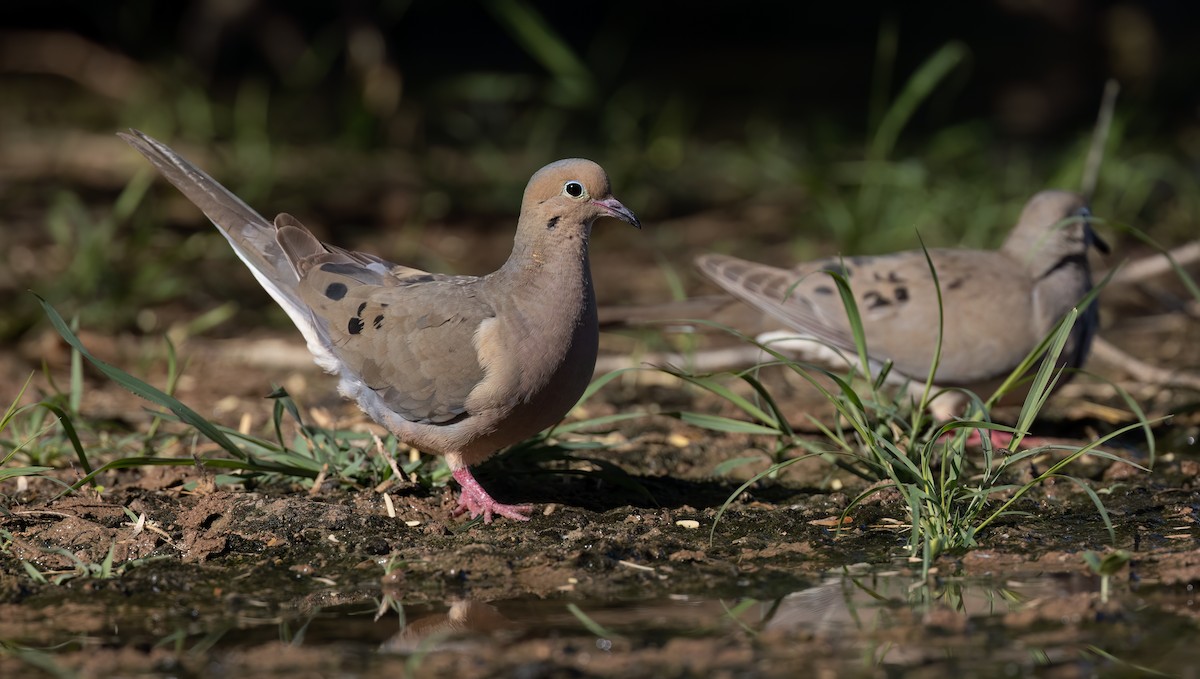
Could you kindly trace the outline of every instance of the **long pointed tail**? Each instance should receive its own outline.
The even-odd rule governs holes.
[[[144,156],[177,188],[209,218],[230,243],[238,257],[245,263],[262,286],[286,312],[307,340],[309,348],[321,366],[332,372],[336,364],[327,347],[327,339],[313,321],[311,311],[303,302],[297,290],[298,278],[295,270],[278,241],[276,227],[226,188],[164,144],[136,129],[117,134]]]
[[[275,237],[276,230],[274,226],[234,194],[166,145],[137,130],[130,130],[131,134],[117,133],[144,156],[215,224],[227,238],[237,253],[256,274],[261,273],[278,282],[275,287],[286,286],[286,282],[295,277]]]

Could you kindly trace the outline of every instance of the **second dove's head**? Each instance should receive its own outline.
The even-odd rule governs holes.
[[[545,232],[553,232],[561,228],[589,228],[596,218],[607,216],[617,218],[641,229],[640,222],[634,214],[612,195],[608,175],[597,163],[584,159],[563,159],[547,165],[533,175],[525,190],[522,207],[522,230],[535,229]]]
[[[1107,254],[1109,247],[1093,230],[1090,223],[1091,215],[1082,196],[1076,193],[1058,190],[1047,190],[1034,195],[1025,205],[1018,221],[1002,248],[1009,256],[1029,264],[1031,273],[1036,279],[1065,263],[1079,261],[1086,265],[1087,249],[1094,247]]]

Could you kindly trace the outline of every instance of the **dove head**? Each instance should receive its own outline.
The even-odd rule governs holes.
[[[1059,267],[1074,262],[1081,262],[1085,265],[1089,247],[1094,247],[1107,255],[1109,247],[1093,230],[1090,223],[1090,214],[1081,195],[1073,192],[1051,190],[1038,193],[1027,202],[1016,225],[1001,249],[1011,257],[1028,265],[1031,275],[1039,279]]]
[[[548,237],[554,238],[556,234],[574,234],[582,230],[585,236],[597,218],[607,216],[621,219],[640,229],[640,222],[634,214],[612,195],[608,176],[598,164],[584,159],[565,159],[547,165],[533,175],[525,190],[519,227],[519,237],[540,239]]]

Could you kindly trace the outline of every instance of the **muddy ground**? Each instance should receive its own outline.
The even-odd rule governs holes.
[[[1066,479],[1038,487],[981,536],[978,550],[941,557],[927,581],[907,559],[906,507],[888,492],[854,509],[840,534],[835,528],[840,513],[867,483],[812,460],[755,485],[730,505],[709,538],[719,508],[743,480],[766,467],[769,440],[697,430],[663,413],[686,410],[738,416],[729,405],[650,370],[613,382],[572,418],[636,411],[647,415],[575,437],[604,443],[588,453],[628,475],[618,480],[587,463],[534,465],[502,455],[480,467],[478,477],[500,500],[537,505],[531,522],[479,524],[452,517],[454,490],[411,483],[371,488],[328,482],[312,489],[277,481],[228,487],[197,467],[141,468],[104,474],[95,489],[58,497],[61,486],[44,479],[0,483],[6,499],[0,581],[0,640],[27,650],[0,656],[0,673],[9,676],[257,675],[582,676],[791,676],[801,663],[818,675],[885,675],[902,669],[932,675],[964,669],[982,675],[1041,670],[1052,676],[1084,676],[1137,661],[1174,673],[1198,658],[1185,638],[1197,632],[1191,590],[1200,580],[1198,419],[1188,391],[1140,384],[1113,366],[1094,367],[1133,390],[1153,416],[1180,413],[1155,427],[1159,445],[1152,473],[1093,456],[1069,472],[1100,491],[1117,536],[1114,546],[1089,498]],[[306,365],[290,332],[257,331],[235,339],[190,339],[181,350],[187,365],[177,395],[215,420],[266,435],[270,417],[269,384],[284,384],[302,405],[342,427],[371,425],[333,394],[331,380]],[[1088,441],[1133,420],[1108,385],[1079,379],[1056,396],[1034,432],[1070,442]],[[89,370],[83,412],[112,436],[143,429],[151,418],[139,400]],[[99,356],[160,384],[166,374],[157,339],[83,334]],[[1196,323],[1110,325],[1105,336],[1136,350],[1188,347],[1171,360],[1194,361]],[[861,610],[837,625],[827,622],[829,603],[795,607],[795,600],[846,601],[846,567],[893,584],[864,609],[887,622],[864,625]],[[1001,611],[964,604],[973,596],[945,597],[954,582],[995,592],[1050,582],[1053,590]],[[1103,604],[1081,554],[1116,546],[1134,557],[1114,578],[1115,598]],[[6,358],[5,374],[17,379],[38,356],[65,380],[66,349],[45,334]],[[765,377],[788,411],[831,421],[829,407],[779,371]],[[1149,463],[1144,440],[1127,434],[1110,449],[1140,464]],[[108,578],[69,575],[82,564],[102,564],[111,547],[116,574]],[[717,476],[718,463],[757,452],[762,461]],[[68,574],[59,585],[36,583],[21,561],[50,576]],[[605,355],[622,355],[633,339],[609,336]],[[1050,463],[1048,453],[1021,467],[1017,482]],[[604,629],[591,631],[566,605],[576,604]],[[208,442],[192,438],[177,454],[210,452]],[[725,609],[750,600],[775,603],[759,611]],[[69,483],[81,474],[73,465],[52,474]],[[934,594],[913,602],[913,585]],[[399,605],[388,609],[372,623],[381,601]],[[1119,658],[1112,661],[1091,651],[1096,645]]]
[[[105,473],[94,488],[58,495],[83,474],[69,453],[60,454],[49,477],[0,481],[0,639],[2,676],[405,676],[792,676],[802,666],[821,676],[927,673],[1088,675],[1141,663],[1173,673],[1199,662],[1192,588],[1200,581],[1197,392],[1130,374],[1130,366],[1095,356],[1087,369],[1126,388],[1151,418],[1175,415],[1153,426],[1158,445],[1151,473],[1093,456],[1068,470],[1101,496],[1114,526],[1115,543],[1087,495],[1072,481],[1058,480],[1035,489],[981,536],[977,550],[943,556],[926,580],[907,554],[906,507],[890,492],[855,507],[839,533],[839,516],[868,483],[813,459],[756,484],[730,504],[714,529],[718,511],[739,485],[769,464],[770,439],[700,430],[669,416],[683,410],[742,417],[732,406],[650,368],[613,381],[568,419],[638,411],[640,417],[567,438],[599,446],[584,453],[595,461],[532,463],[516,455],[500,455],[478,469],[478,477],[500,500],[536,505],[531,522],[482,524],[451,517],[456,491],[447,485],[325,482],[312,488],[274,478],[229,486],[198,467],[145,467]],[[295,332],[263,321],[270,304],[227,252],[195,271],[199,289],[231,275],[243,307],[233,319],[204,334],[177,337],[182,370],[175,394],[211,420],[271,439],[271,386],[284,385],[308,418],[340,429],[373,427],[312,364]],[[765,243],[782,207],[714,213],[656,226],[656,234],[614,229],[598,232],[592,253],[604,319],[653,316],[614,306],[671,298],[662,262],[725,243],[729,223],[745,223],[747,236]],[[1187,300],[1170,274],[1106,290],[1102,336],[1137,357],[1185,376],[1200,364],[1200,323],[1163,299]],[[1080,376],[1054,396],[1033,433],[1079,445],[1136,420],[1109,382]],[[85,442],[99,450],[125,437],[137,441],[153,420],[144,403],[87,366],[81,411]],[[82,340],[97,356],[159,386],[168,379],[162,330],[188,321],[196,311],[171,305],[154,307],[156,331],[138,335],[81,329]],[[28,402],[54,393],[41,365],[61,388],[69,382],[69,351],[51,330],[35,330],[0,357],[0,396],[6,404],[33,372]],[[605,332],[600,363],[608,368],[667,360],[653,354],[669,346],[725,349],[739,345],[720,332],[689,340],[671,327]],[[779,370],[763,376],[795,426],[817,438],[816,422],[833,423],[833,410],[809,386]],[[485,270],[506,252],[512,232],[497,227],[463,236],[479,245],[456,262],[459,271]],[[1113,580],[1115,597],[1104,604],[1082,553],[1117,547],[1133,555]],[[1145,440],[1134,432],[1114,441],[1111,451],[1144,466],[1151,462]],[[156,454],[184,458],[216,450],[203,438],[187,434]],[[753,333],[764,321],[737,304],[718,308],[719,319]],[[1019,467],[1012,480],[1024,481],[1053,462],[1049,453]],[[430,228],[423,236],[434,249],[454,230]],[[757,461],[721,474],[720,463],[748,455]],[[786,249],[762,247],[762,260],[786,261]],[[685,279],[690,295],[714,294],[694,277]],[[1016,410],[996,412],[1011,423]]]
[[[160,387],[168,383],[164,332],[174,339],[183,370],[173,393],[210,420],[272,440],[270,391],[283,385],[309,421],[333,428],[378,432],[313,366],[298,335],[196,208],[159,178],[140,196],[150,168],[112,133],[133,125],[159,136],[267,214],[289,210],[325,240],[431,270],[475,274],[493,270],[510,250],[522,172],[562,153],[600,158],[613,174],[614,192],[644,220],[642,232],[604,220],[594,231],[590,255],[605,323],[601,361],[605,368],[667,362],[663,348],[737,348],[728,336],[680,337],[684,324],[618,331],[614,319],[664,317],[620,307],[718,292],[690,270],[693,255],[719,251],[779,265],[832,254],[874,254],[904,247],[997,243],[1022,190],[1074,186],[1106,72],[1121,78],[1122,92],[1094,207],[1115,254],[1092,264],[1102,271],[1150,253],[1119,226],[1134,225],[1170,247],[1195,238],[1194,180],[1198,143],[1190,14],[1171,3],[981,3],[925,14],[815,3],[818,13],[690,6],[687,23],[667,4],[587,6],[509,2],[439,12],[439,3],[347,3],[333,12],[226,1],[79,6],[12,2],[0,49],[0,410],[33,374],[25,404],[61,394],[71,382],[68,347],[47,328],[31,289],[81,321],[80,337],[97,356]],[[654,370],[623,374],[567,420],[624,413],[644,416],[561,437],[584,461],[501,454],[478,468],[478,479],[502,501],[534,504],[531,521],[482,524],[451,516],[456,489],[427,475],[400,483],[342,480],[334,468],[315,486],[282,477],[227,478],[188,462],[219,451],[203,437],[169,423],[143,448],[155,420],[142,402],[85,364],[77,427],[97,466],[116,454],[170,456],[186,464],[107,471],[77,493],[62,493],[85,472],[56,429],[0,464],[0,677],[683,677],[1198,676],[1200,585],[1200,302],[1169,272],[1113,279],[1103,293],[1101,337],[1129,354],[1094,351],[1087,370],[1053,397],[1032,432],[1073,446],[1093,441],[1139,419],[1109,380],[1127,391],[1152,422],[1155,453],[1137,430],[1112,441],[1109,452],[1151,470],[1092,455],[1025,495],[969,549],[944,554],[924,574],[909,552],[908,507],[886,490],[847,510],[872,484],[813,459],[753,484],[718,515],[737,487],[768,466],[771,439],[692,428],[670,414],[684,410],[744,418],[730,405]],[[777,369],[763,378],[795,427],[814,438],[836,418],[811,387]],[[736,303],[667,315],[714,317],[749,333],[764,320]],[[1045,471],[1062,452],[1039,454],[1010,470],[1013,484]],[[1127,552],[1104,579],[1085,564],[1087,552]],[[25,414],[0,436],[0,460],[20,436],[38,435]],[[533,47],[542,10],[551,27],[541,44],[566,48],[567,62]],[[43,462],[54,469],[33,477],[7,478],[13,468]],[[1102,500],[1112,533],[1092,501]]]

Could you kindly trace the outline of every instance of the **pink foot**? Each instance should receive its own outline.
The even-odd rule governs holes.
[[[454,517],[467,512],[473,519],[483,514],[485,524],[491,524],[494,514],[518,521],[528,521],[533,508],[528,505],[508,505],[496,502],[475,479],[468,468],[464,466],[451,472],[454,478],[460,485],[461,489],[458,505],[453,512]]]

